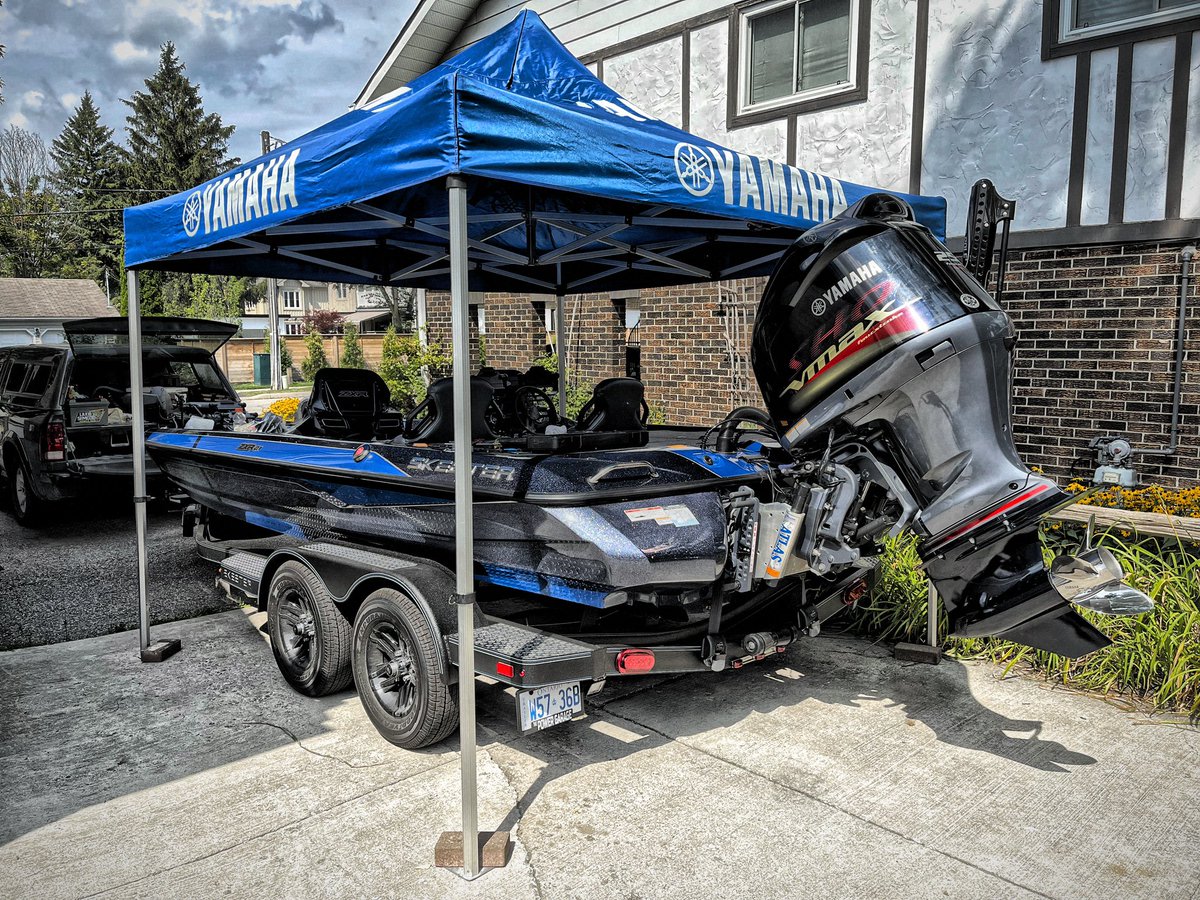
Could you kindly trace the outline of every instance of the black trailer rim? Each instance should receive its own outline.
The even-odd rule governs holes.
[[[316,632],[315,615],[311,600],[301,592],[296,590],[289,590],[280,600],[276,614],[280,623],[278,631],[280,647],[289,667],[299,674],[307,671],[313,662],[316,645]]]
[[[372,626],[367,636],[366,665],[373,694],[380,706],[392,716],[401,717],[411,711],[416,702],[418,694],[417,685],[418,677],[411,644],[406,634],[394,622],[384,621]]]

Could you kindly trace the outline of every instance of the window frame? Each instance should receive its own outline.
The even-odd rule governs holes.
[[[1046,0],[1043,10],[1043,27],[1042,58],[1046,60],[1071,56],[1083,53],[1200,30],[1200,4],[1193,9],[1183,8],[1182,15],[1176,11],[1160,12],[1099,26],[1093,26],[1069,34],[1069,25],[1076,0]]]
[[[848,83],[823,86],[752,105],[748,104],[750,55],[749,51],[750,23],[753,19],[783,7],[798,5],[805,0],[757,0],[737,5],[731,9],[729,23],[728,126],[732,128],[776,120],[796,115],[866,101],[868,93],[871,30],[871,0],[850,0],[851,22],[849,41]]]
[[[282,309],[287,310],[303,310],[303,294],[301,289],[280,289],[280,293],[282,304]],[[294,295],[296,301],[295,305],[289,305],[289,295]]]

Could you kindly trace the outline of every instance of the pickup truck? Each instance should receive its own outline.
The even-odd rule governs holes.
[[[107,486],[131,490],[133,463],[131,444],[133,397],[129,389],[129,339],[126,319],[111,317],[64,322],[67,344],[0,347],[0,471],[6,484],[9,509],[19,523],[32,526],[44,522],[54,504]],[[142,400],[147,428],[182,425],[189,417],[236,409],[242,403],[212,354],[236,332],[237,326],[223,322],[176,318],[147,318],[142,323],[144,388]],[[148,481],[164,484],[156,466],[147,459]]]

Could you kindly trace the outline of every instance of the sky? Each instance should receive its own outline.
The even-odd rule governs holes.
[[[130,97],[157,68],[160,44],[173,40],[190,79],[199,84],[206,112],[215,112],[237,129],[230,142],[230,154],[247,160],[260,154],[262,129],[285,139],[295,138],[348,109],[405,22],[415,0],[58,0],[4,0],[0,10],[0,42],[7,46],[0,65],[4,101],[0,106],[0,128],[12,123],[40,134],[48,145],[57,136],[85,90],[90,90],[106,124],[116,130],[115,138],[123,142],[126,108],[119,99]]]

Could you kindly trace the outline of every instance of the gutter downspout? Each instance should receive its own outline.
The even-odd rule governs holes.
[[[1141,449],[1134,449],[1133,454],[1149,457],[1169,457],[1174,455],[1178,448],[1179,427],[1187,319],[1188,299],[1191,286],[1191,266],[1193,258],[1197,255],[1197,247],[1193,243],[1182,248],[1179,281],[1179,300],[1174,367],[1174,381],[1169,442],[1165,448]]]

